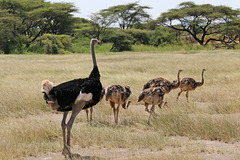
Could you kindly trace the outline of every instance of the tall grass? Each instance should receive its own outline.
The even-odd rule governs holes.
[[[121,108],[119,115],[120,123],[117,127],[113,121],[113,114],[109,103],[104,100],[95,107],[93,114],[93,126],[87,125],[85,112],[81,112],[74,123],[72,133],[72,144],[87,148],[89,147],[108,148],[128,148],[138,150],[145,149],[149,149],[153,151],[163,150],[170,147],[186,147],[186,142],[178,138],[172,139],[171,136],[181,136],[193,139],[216,140],[226,142],[235,142],[240,140],[239,108],[240,100],[237,98],[240,93],[240,76],[239,72],[240,68],[239,64],[240,58],[238,51],[231,51],[222,50],[218,51],[208,51],[182,52],[169,52],[165,53],[151,52],[98,53],[97,58],[102,82],[104,87],[113,84],[130,85],[132,92],[131,98],[132,104],[127,111]],[[75,78],[88,76],[92,68],[91,56],[88,54],[72,54],[68,55],[0,55],[0,106],[1,110],[0,115],[0,159],[6,160],[13,159],[22,159],[26,156],[35,156],[45,152],[61,152],[62,146],[62,139],[60,123],[62,115],[54,113],[44,102],[42,93],[40,91],[41,81],[47,79],[53,81],[55,85]],[[180,100],[176,103],[176,97],[179,90],[173,90],[169,94],[165,95],[165,99],[168,103],[168,107],[156,110],[158,116],[152,120],[151,126],[147,123],[148,115],[144,110],[144,106],[137,103],[136,101],[144,83],[150,79],[161,76],[171,81],[177,79],[177,70],[184,69],[179,77],[192,77],[199,81],[201,80],[201,71],[204,67],[207,70],[205,74],[205,84],[189,94],[190,103],[187,103],[184,93],[181,95]],[[193,151],[187,147],[187,149],[181,152],[169,154],[158,155],[157,159],[202,159],[195,153],[202,152],[197,149]],[[148,159],[157,158],[150,155],[143,158]],[[138,155],[128,159],[139,159]]]

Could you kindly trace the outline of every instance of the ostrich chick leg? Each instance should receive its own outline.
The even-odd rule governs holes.
[[[182,89],[178,94],[177,99],[178,101],[179,97],[183,91]]]
[[[127,108],[128,108],[131,102],[132,101],[128,101],[126,107]]]
[[[187,91],[186,96],[187,102],[189,102],[188,96],[189,92],[190,91]]]
[[[113,110],[114,116],[114,121],[116,116],[116,112],[115,103],[111,101],[110,101],[110,104]]]
[[[147,103],[145,103],[145,111],[149,113],[150,113],[149,109],[148,108],[149,104]]]
[[[116,112],[115,123],[118,124],[118,116],[119,112],[120,102],[117,107]]]
[[[150,114],[148,120],[148,124],[150,124],[151,116],[155,116],[156,112],[155,114],[155,105],[152,105],[151,110],[149,112]]]

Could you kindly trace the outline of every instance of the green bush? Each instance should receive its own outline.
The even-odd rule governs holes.
[[[149,36],[152,31],[145,30],[135,29],[128,29],[126,30],[125,31],[125,32],[131,35],[132,43],[135,44],[141,44],[148,45],[149,43]]]
[[[59,51],[62,50],[70,51],[72,48],[71,36],[67,35],[60,35],[44,34],[43,36],[39,37],[36,41],[36,43],[30,46],[28,50],[28,51],[40,53],[44,53],[44,50],[46,54],[59,54]],[[61,53],[63,53],[62,51]]]
[[[89,44],[90,46],[90,39],[86,37],[84,38],[74,38],[72,41],[73,45],[72,46],[72,51],[75,53],[89,53],[90,49]]]
[[[112,30],[107,34],[103,37],[103,41],[111,43],[113,43],[111,49],[109,50],[115,52],[124,51],[128,51],[132,49],[131,46],[132,42],[131,40],[131,36],[120,29],[114,29],[116,30]]]
[[[156,28],[152,33],[151,31],[150,38],[150,42],[149,40],[150,45],[159,46],[159,45],[164,46],[168,44],[172,44],[176,43],[176,37],[175,33],[171,30],[165,27],[160,27]]]

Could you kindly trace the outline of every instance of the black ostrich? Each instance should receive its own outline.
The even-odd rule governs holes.
[[[92,39],[90,44],[91,48],[92,57],[93,63],[93,69],[88,77],[83,79],[75,79],[58,85],[53,88],[53,83],[47,80],[43,81],[41,90],[44,94],[44,98],[46,101],[46,103],[50,105],[52,109],[63,112],[63,118],[61,123],[63,135],[63,144],[64,146],[63,151],[63,155],[71,157],[70,146],[70,139],[71,129],[75,118],[81,110],[89,108],[97,104],[101,100],[102,85],[100,81],[100,76],[96,60],[94,46],[95,44],[101,42],[96,39]],[[68,122],[66,124],[66,119],[69,111],[73,110],[71,116]],[[65,133],[67,127],[67,137]],[[66,144],[66,137],[68,142]]]

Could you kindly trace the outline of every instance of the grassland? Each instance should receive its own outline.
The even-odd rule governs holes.
[[[169,52],[163,53],[150,52],[112,53],[98,53],[97,57],[103,86],[114,84],[130,85],[132,92],[131,98],[132,104],[127,110],[120,108],[119,125],[114,125],[112,111],[109,104],[104,100],[95,106],[92,127],[87,123],[85,113],[81,111],[73,126],[72,135],[73,151],[81,155],[95,156],[104,158],[117,159],[202,159],[213,156],[218,159],[239,159],[240,137],[240,101],[238,97],[240,93],[240,56],[239,51],[218,50],[214,51]],[[91,55],[87,54],[71,54],[69,55],[0,55],[0,150],[0,159],[4,160],[17,159],[36,159],[45,154],[59,154],[61,158],[62,138],[60,123],[62,115],[51,110],[45,103],[40,89],[42,80],[49,79],[56,85],[65,81],[80,77],[87,77],[92,69]],[[175,102],[179,89],[174,90],[165,96],[168,106],[162,109],[157,109],[158,116],[153,120],[151,125],[147,124],[148,115],[144,110],[144,106],[136,101],[144,83],[150,79],[160,76],[170,80],[176,80],[178,69],[183,69],[181,77],[189,76],[201,81],[201,71],[204,67],[207,71],[205,75],[205,84],[189,94],[190,102],[186,102],[185,94],[181,95],[180,100]]]

